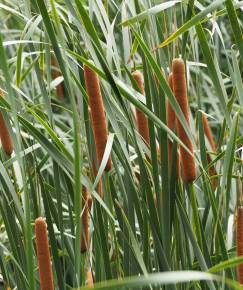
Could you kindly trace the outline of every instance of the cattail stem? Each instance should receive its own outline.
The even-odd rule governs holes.
[[[41,290],[54,290],[53,277],[49,247],[48,240],[47,227],[46,223],[42,217],[40,217],[35,220],[35,229],[36,241],[37,255],[39,268],[40,282],[40,286]]]
[[[237,212],[237,217],[236,240],[237,252],[237,256],[243,256],[243,207],[238,207]],[[243,263],[242,263],[238,265],[238,279],[240,284],[243,285]]]
[[[59,66],[57,60],[54,55],[51,55],[51,64],[52,68],[51,71],[51,75],[53,80],[61,76],[62,75],[59,70]],[[56,86],[56,95],[61,99],[63,99],[65,95],[65,91],[63,83],[61,83]]]
[[[167,125],[169,129],[173,131],[175,129],[176,121],[176,116],[174,111],[169,101],[167,101]],[[169,139],[168,146],[168,158],[169,168],[169,172],[171,172],[172,164],[172,156],[173,144]],[[177,177],[180,177],[180,157],[178,153],[177,156]],[[173,93],[173,79],[172,72],[169,76],[168,83],[169,81],[169,85]]]
[[[99,79],[96,73],[91,69],[88,66],[84,65],[84,75],[86,88],[89,99],[89,104],[91,111],[91,116],[93,129],[96,148],[97,156],[100,165],[102,161],[107,141],[108,137],[108,132],[105,114],[104,107],[100,86]],[[110,171],[112,166],[111,156],[110,155],[105,168],[105,171]]]
[[[172,64],[173,82],[173,86],[174,94],[181,109],[184,115],[188,125],[190,126],[189,110],[189,106],[188,102],[186,82],[185,69],[184,61],[181,59],[174,59]],[[193,154],[193,146],[191,141],[187,135],[181,123],[177,118],[177,123],[178,135],[181,140],[185,145],[191,152],[190,155],[181,145],[180,148],[181,158],[183,170],[183,178],[186,183],[192,183],[196,178],[196,167],[195,160]]]
[[[7,155],[11,155],[13,151],[13,144],[12,139],[10,135],[9,131],[5,122],[2,112],[0,112],[0,137],[2,145],[2,147],[4,151]],[[0,93],[0,97],[3,97],[3,94],[1,90]]]
[[[148,120],[145,114],[142,112],[137,108],[136,109],[136,118],[139,135],[140,134],[148,147],[150,144],[149,129],[148,124]],[[140,93],[144,95],[144,88],[143,79],[142,75],[140,71],[136,71],[132,73],[132,75],[134,78],[138,86]]]
[[[82,218],[83,232],[81,235],[81,253],[85,253],[87,251],[89,242],[89,213],[88,196],[88,192],[86,187],[84,186],[83,185],[82,192],[82,207],[83,211]]]

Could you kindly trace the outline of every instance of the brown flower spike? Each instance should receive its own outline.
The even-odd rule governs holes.
[[[236,240],[237,252],[237,256],[243,256],[243,207],[238,207],[237,212],[237,217]],[[238,279],[240,284],[243,285],[243,263],[242,263],[238,265]]]
[[[167,125],[170,130],[174,131],[176,123],[176,116],[174,111],[169,101],[167,101]],[[172,161],[172,156],[173,144],[169,139],[168,146],[168,157],[169,167],[169,171],[171,171]],[[180,177],[180,157],[178,153],[177,156],[177,177]],[[169,85],[173,93],[173,77],[171,72],[168,79]]]
[[[186,83],[185,68],[184,61],[178,58],[173,60],[172,66],[173,80],[173,86],[174,94],[181,109],[189,126],[190,126],[189,109],[188,99],[187,94],[187,88]],[[188,137],[183,127],[177,118],[177,123],[178,135],[181,140],[190,151],[191,153],[190,155],[181,145],[180,148],[181,158],[183,170],[183,178],[186,183],[192,183],[196,178],[196,167],[195,160],[193,154],[193,146],[191,141]]]
[[[91,111],[91,116],[93,129],[96,148],[97,156],[100,165],[102,161],[107,141],[108,137],[108,132],[105,114],[103,101],[101,93],[100,84],[99,79],[96,73],[91,69],[88,66],[84,65],[84,75],[86,88],[89,99],[89,104]],[[112,166],[111,156],[110,155],[105,168],[107,172],[111,170]]]
[[[37,255],[39,268],[40,282],[40,289],[43,290],[54,290],[53,277],[53,275],[51,263],[48,240],[47,227],[46,223],[42,217],[40,217],[35,220],[35,231],[36,241]]]
[[[13,144],[12,139],[9,132],[3,116],[2,112],[0,112],[0,137],[2,145],[2,147],[4,151],[7,155],[11,155],[13,151]],[[3,97],[3,94],[1,90],[0,91],[0,97]]]
[[[139,134],[141,135],[147,146],[149,146],[150,142],[149,134],[148,121],[148,120],[144,113],[142,112],[137,108],[136,109],[136,118],[138,130]],[[142,75],[140,71],[136,71],[132,73],[132,75],[134,78],[139,88],[140,93],[144,95],[144,88],[143,79]]]
[[[83,209],[82,215],[82,219],[83,231],[81,234],[81,253],[85,253],[87,251],[89,242],[89,213],[88,196],[88,192],[86,187],[84,185],[82,188],[82,211]]]

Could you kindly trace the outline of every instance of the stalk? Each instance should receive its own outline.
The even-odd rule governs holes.
[[[214,137],[213,136],[212,131],[210,127],[205,113],[202,113],[202,119],[204,130],[204,132],[208,140],[213,151],[216,152],[217,150],[217,148]],[[209,172],[209,176],[213,176],[217,175],[217,170],[216,172],[215,166],[211,166],[208,171]],[[214,190],[216,189],[218,185],[218,181],[217,179],[213,179],[212,184]],[[212,161],[212,159],[210,155],[210,154],[207,153],[207,161],[209,165]]]
[[[167,101],[167,125],[169,129],[174,130],[175,130],[176,120],[176,116],[174,111],[169,101]],[[168,159],[169,171],[171,175],[172,162],[173,144],[169,139],[168,144]],[[179,179],[180,175],[180,157],[178,153],[177,155],[177,176]],[[173,76],[171,72],[168,79],[169,85],[173,93]]]

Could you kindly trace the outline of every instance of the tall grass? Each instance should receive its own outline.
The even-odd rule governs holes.
[[[44,216],[47,226],[55,289],[63,290],[95,287],[99,289],[241,289],[236,269],[242,269],[243,257],[237,256],[235,212],[242,204],[242,119],[243,93],[242,70],[243,58],[242,41],[243,37],[242,28],[243,1],[225,0],[210,1],[106,0],[16,1],[0,0],[0,88],[4,95],[0,100],[0,108],[8,138],[13,142],[14,151],[10,156],[1,147],[0,172],[0,270],[4,289],[41,289],[34,227],[36,219]],[[90,94],[83,68],[92,72],[99,81],[100,97],[104,107],[102,118],[106,136],[101,151],[97,152],[97,137],[94,127],[95,110],[90,113]],[[180,57],[185,63],[184,89],[188,97],[188,110],[185,114],[178,99],[179,93],[166,81],[173,69],[172,60]],[[187,182],[178,172],[179,149],[196,163],[197,175]],[[145,118],[149,133],[147,141],[137,127],[135,110]],[[134,79],[134,71],[139,71],[143,77],[144,93]],[[168,103],[177,121],[173,127],[168,124]],[[216,149],[212,145],[208,136],[209,129],[216,143]],[[112,165],[106,170],[112,156]],[[82,242],[87,249],[81,251]],[[205,112],[208,122],[205,127]]]

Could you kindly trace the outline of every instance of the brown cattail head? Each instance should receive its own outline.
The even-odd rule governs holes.
[[[40,217],[35,220],[35,229],[36,241],[37,255],[39,268],[40,282],[40,289],[43,290],[54,290],[53,277],[49,247],[48,240],[47,227],[46,223],[42,217]]]
[[[167,101],[167,125],[169,129],[173,131],[175,129],[176,121],[176,116],[174,111],[169,101]],[[172,164],[172,156],[173,144],[169,139],[168,146],[168,156],[169,168],[169,172],[171,172]],[[180,177],[180,157],[178,153],[177,156],[177,177]],[[168,79],[169,85],[173,93],[173,77],[171,72]]]
[[[88,197],[88,192],[86,187],[84,186],[83,185],[82,192],[82,211],[83,209],[82,218],[83,231],[81,234],[81,253],[85,253],[87,251],[89,242],[89,216]]]
[[[90,270],[88,270],[86,274],[86,284],[88,287],[89,288],[93,288],[94,284],[93,286],[93,278],[92,271]]]
[[[172,64],[173,82],[173,88],[174,94],[181,109],[189,126],[190,126],[189,109],[188,99],[187,94],[187,88],[186,84],[185,67],[183,59],[174,59]],[[183,169],[183,177],[186,183],[192,183],[196,178],[196,167],[195,160],[193,154],[193,146],[191,141],[188,137],[181,123],[177,119],[177,123],[178,135],[181,140],[185,145],[191,152],[191,154],[185,150],[181,145],[180,148],[181,158]]]
[[[100,165],[103,158],[104,153],[108,137],[108,132],[105,114],[103,101],[101,93],[99,79],[96,73],[91,69],[88,66],[84,65],[84,75],[86,88],[89,99],[89,104],[91,111],[91,117],[94,134],[95,143],[96,147],[97,157]],[[110,155],[104,171],[110,171],[112,166],[111,156]]]
[[[59,70],[59,66],[57,60],[54,55],[51,55],[51,64],[52,68],[51,71],[51,75],[53,80],[61,76],[61,74]],[[56,90],[56,95],[61,99],[63,99],[65,95],[65,91],[63,83],[61,83],[57,85]]]
[[[149,146],[150,142],[149,133],[148,122],[147,118],[143,112],[136,108],[136,118],[138,129],[139,134],[141,135],[147,146]],[[143,79],[142,75],[140,71],[136,71],[132,73],[132,75],[134,78],[138,86],[139,90],[141,94],[144,94],[144,90]]]
[[[237,217],[236,234],[236,242],[237,252],[237,256],[243,256],[243,207],[238,207],[237,212]],[[240,284],[243,285],[243,263],[242,263],[238,265],[238,279]]]
[[[13,151],[13,144],[12,139],[9,132],[6,124],[2,113],[0,111],[0,137],[2,145],[4,151],[7,155],[11,155]],[[0,97],[3,97],[3,93],[0,89]]]

